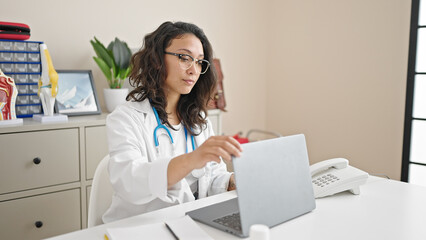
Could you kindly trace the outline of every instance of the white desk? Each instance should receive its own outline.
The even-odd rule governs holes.
[[[421,239],[426,239],[426,229],[424,225],[426,221],[426,188],[401,182],[374,177],[370,177],[367,183],[361,187],[361,194],[357,196],[346,192],[322,199],[317,199],[317,208],[309,213],[279,225],[271,229],[271,239],[309,239],[346,240],[379,239],[394,240],[408,239],[412,240]],[[106,228],[130,226],[158,222],[168,218],[173,218],[183,216],[185,212],[217,202],[224,201],[236,197],[235,192],[229,192],[192,202],[163,209],[88,229],[81,230],[52,238],[50,240],[87,239],[97,239],[102,240]],[[239,239],[239,238],[215,229],[203,224],[198,223],[207,233],[215,239]]]

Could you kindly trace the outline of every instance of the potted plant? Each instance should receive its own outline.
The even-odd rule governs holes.
[[[132,54],[127,44],[117,38],[109,44],[107,48],[95,37],[90,42],[96,54],[93,58],[105,76],[108,82],[110,89],[104,89],[104,95],[107,111],[112,112],[116,106],[124,102],[128,92],[127,88],[122,88],[124,81],[129,75],[131,70],[130,61]]]

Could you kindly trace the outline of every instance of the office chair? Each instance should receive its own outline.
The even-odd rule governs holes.
[[[93,180],[90,194],[90,198],[88,210],[88,228],[93,227],[97,225],[103,224],[102,216],[106,211],[109,207],[111,203],[113,194],[113,189],[109,179],[108,169],[109,155],[106,155],[101,161],[96,168]]]

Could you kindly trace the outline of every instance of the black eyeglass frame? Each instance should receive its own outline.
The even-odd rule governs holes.
[[[210,64],[210,62],[204,59],[197,59],[193,57],[190,55],[186,54],[182,54],[170,52],[164,51],[165,54],[167,54],[171,55],[176,56],[180,59],[182,59],[183,56],[188,57],[192,59],[192,63],[191,64],[186,70],[192,67],[195,61],[199,61],[207,63],[207,65],[204,72],[201,68],[200,74],[202,74],[206,73],[209,68]],[[202,66],[201,64],[200,66]]]

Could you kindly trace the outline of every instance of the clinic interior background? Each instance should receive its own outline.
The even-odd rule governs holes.
[[[203,29],[213,45],[215,56],[221,60],[224,77],[224,85],[228,112],[223,114],[223,133],[230,135],[254,129],[277,131],[283,135],[305,133],[311,164],[331,157],[344,157],[350,160],[350,164],[373,174],[385,174],[394,179],[400,179],[408,51],[411,0],[270,0],[264,1],[246,0],[184,1],[160,0],[155,1],[137,0],[105,1],[99,0],[50,1],[0,0],[2,8],[1,13],[3,21],[28,23],[32,30],[31,40],[44,41],[49,49],[56,69],[89,69],[93,71],[99,100],[104,111],[103,88],[107,87],[106,81],[92,58],[94,53],[88,41],[95,36],[107,45],[116,36],[128,43],[131,48],[140,48],[144,34],[154,31],[164,20],[193,22]]]

